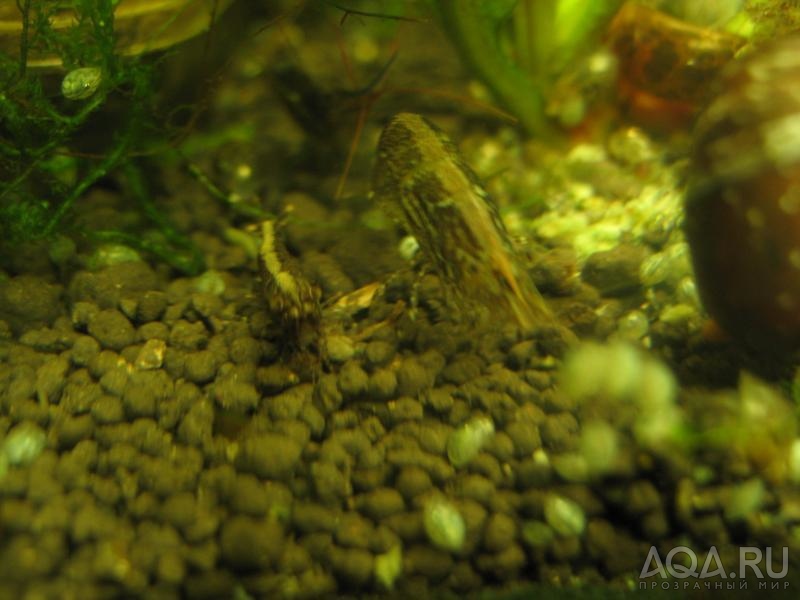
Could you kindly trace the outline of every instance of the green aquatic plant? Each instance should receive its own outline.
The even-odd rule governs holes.
[[[581,53],[589,49],[598,32],[621,4],[622,0],[600,0],[589,3],[575,0],[432,0],[442,24],[466,65],[484,82],[500,103],[518,118],[522,126],[532,135],[551,136],[553,128],[546,115],[547,96],[556,80]]]
[[[135,157],[156,152],[153,148],[165,147],[163,135],[152,117],[155,112],[154,64],[139,57],[123,57],[116,49],[115,0],[73,0],[46,3],[19,0],[20,37],[17,55],[0,51],[0,240],[7,248],[22,242],[47,238],[71,224],[74,232],[92,238],[120,241],[157,255],[182,271],[194,273],[202,269],[202,259],[189,241],[168,223],[165,213],[154,204],[144,185]],[[157,236],[142,237],[140,232],[82,230],[71,218],[77,214],[76,204],[99,180],[109,177],[124,179],[134,203],[161,233]],[[34,62],[44,56],[63,66],[64,74],[32,68]],[[69,27],[59,26],[65,13],[74,17]],[[106,121],[113,118],[110,133]]]
[[[350,15],[369,17],[386,27],[394,27],[399,22],[426,22],[431,14],[448,36],[465,66],[487,87],[499,104],[519,120],[520,124],[530,135],[555,138],[557,132],[548,113],[548,106],[559,78],[569,73],[581,73],[581,60],[598,47],[600,35],[624,0],[598,0],[592,3],[581,0],[421,0],[414,2],[399,0],[383,0],[378,3],[355,0],[336,2],[325,0],[325,4],[342,12],[344,18]]]

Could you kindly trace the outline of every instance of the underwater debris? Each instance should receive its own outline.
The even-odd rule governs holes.
[[[740,36],[694,25],[635,2],[627,2],[615,16],[608,29],[608,42],[619,60],[619,88],[634,118],[651,125],[660,126],[689,123],[709,98],[709,87],[698,83],[711,80],[746,41]]]
[[[685,205],[685,230],[689,243],[701,298],[707,310],[729,334],[750,346],[774,352],[800,346],[800,148],[800,107],[797,96],[797,81],[800,74],[800,38],[791,36],[731,66],[719,83],[720,93],[699,119],[695,133],[693,159],[694,177]]]
[[[373,175],[373,189],[375,196],[404,226],[418,241],[423,253],[442,279],[458,293],[459,299],[479,299],[488,307],[500,307],[525,330],[554,324],[555,320],[516,253],[496,207],[454,145],[444,133],[423,117],[409,113],[401,113],[392,118],[383,130],[378,147],[378,156]]]

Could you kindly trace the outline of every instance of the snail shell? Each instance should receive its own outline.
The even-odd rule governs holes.
[[[62,95],[69,100],[82,100],[90,97],[98,90],[103,78],[102,70],[97,67],[81,67],[73,70],[67,73],[63,79],[61,87]]]
[[[720,81],[720,92],[700,117],[695,131],[693,157],[694,178],[687,196],[685,226],[701,297],[707,310],[729,334],[758,349],[794,349],[800,347],[800,95],[797,90],[800,79],[800,36],[782,40],[758,53],[729,66]]]

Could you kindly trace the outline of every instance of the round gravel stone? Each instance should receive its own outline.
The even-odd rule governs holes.
[[[381,340],[376,340],[367,344],[365,352],[367,362],[373,367],[380,367],[389,364],[395,355],[395,345],[389,342]]]
[[[223,561],[236,571],[244,571],[264,569],[274,565],[277,561],[282,551],[284,540],[283,528],[275,521],[266,519],[257,519],[239,515],[231,518],[223,524],[220,536],[220,548]]]
[[[398,393],[403,396],[414,396],[425,389],[432,386],[433,380],[429,371],[415,358],[406,358],[397,370]]]
[[[395,482],[396,489],[408,500],[418,495],[431,489],[432,485],[431,479],[427,472],[421,468],[416,466],[409,466],[401,469]]]
[[[190,381],[200,384],[210,382],[215,376],[217,371],[218,363],[215,353],[209,350],[202,350],[186,354],[184,365],[184,376]]]
[[[166,308],[167,304],[167,295],[163,292],[154,290],[150,290],[141,295],[137,308],[136,315],[139,322],[144,323],[158,320],[161,316]]]
[[[208,341],[208,333],[204,325],[200,322],[190,323],[184,320],[180,320],[175,323],[170,332],[169,341],[170,346],[190,351],[198,350],[206,345]]]
[[[21,275],[13,278],[0,280],[0,319],[6,320],[18,333],[31,326],[48,324],[61,312],[62,308],[60,298],[62,291],[61,286],[51,284],[39,277],[28,275]]]
[[[500,552],[509,547],[514,543],[516,537],[517,525],[511,517],[502,513],[495,513],[490,516],[485,526],[483,546],[490,552]]]
[[[224,379],[214,384],[214,396],[217,403],[224,409],[241,413],[256,407],[260,399],[260,395],[254,385],[232,379]]]
[[[384,487],[371,491],[356,498],[356,507],[362,512],[376,521],[380,521],[389,516],[401,512],[405,509],[404,501],[402,496],[397,490]]]
[[[291,475],[299,463],[302,452],[302,447],[300,443],[289,437],[281,434],[264,433],[245,439],[242,443],[235,461],[236,466],[243,471],[252,473],[266,479],[283,479]]]
[[[96,339],[88,335],[79,335],[75,340],[72,347],[70,357],[74,365],[79,367],[88,366],[94,357],[97,356],[100,350],[100,345]]]
[[[254,338],[247,335],[242,337],[238,337],[231,341],[229,348],[229,355],[231,360],[236,364],[257,364],[260,360],[262,356],[262,345]]]
[[[397,377],[393,371],[386,369],[378,369],[370,376],[368,384],[368,394],[371,400],[388,400],[394,397],[397,389]]]
[[[338,386],[343,396],[347,399],[354,399],[362,395],[366,392],[368,386],[369,378],[365,371],[355,361],[348,361],[342,368],[339,374],[338,381]]]
[[[134,342],[136,337],[135,331],[129,320],[120,312],[115,309],[107,309],[101,311],[92,317],[88,324],[88,332],[105,348],[119,351]]]

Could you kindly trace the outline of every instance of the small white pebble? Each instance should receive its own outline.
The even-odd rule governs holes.
[[[555,532],[564,537],[575,536],[579,536],[584,532],[586,524],[586,517],[582,508],[575,501],[552,494],[547,497],[544,504],[544,514],[545,520]]]
[[[475,457],[494,434],[495,430],[492,420],[488,417],[475,417],[451,433],[447,442],[447,453],[452,466],[459,467],[466,465]]]
[[[419,250],[419,244],[415,237],[411,236],[405,236],[401,241],[398,248],[400,255],[407,261],[411,262]]]
[[[641,310],[634,310],[629,312],[619,319],[617,325],[617,334],[623,339],[634,341],[639,340],[647,334],[649,329],[649,322],[647,317]]]
[[[456,552],[462,548],[465,540],[466,532],[466,527],[463,517],[454,505],[442,497],[434,497],[425,504],[423,516],[424,528],[429,539],[435,546],[445,551]]]
[[[14,466],[26,466],[31,464],[41,453],[45,447],[46,443],[46,435],[42,428],[31,422],[26,421],[15,426],[10,430],[3,443],[2,452],[5,456],[9,465]]]
[[[389,590],[393,589],[397,577],[402,573],[403,559],[402,547],[398,544],[385,553],[379,554],[375,557],[373,568],[375,579],[383,588]]]
[[[594,420],[585,424],[582,429],[580,441],[580,450],[592,475],[602,475],[612,470],[619,457],[620,449],[620,441],[618,432],[606,421]]]
[[[222,295],[226,289],[226,285],[224,280],[220,273],[212,270],[208,270],[194,279],[194,286],[195,291],[208,293],[216,295]]]

